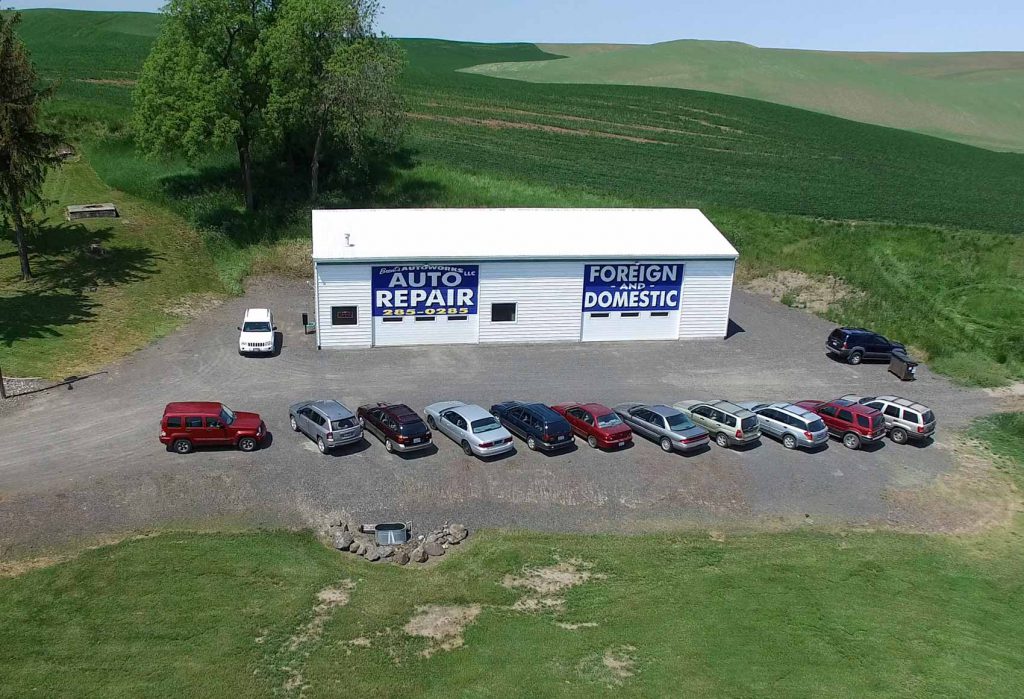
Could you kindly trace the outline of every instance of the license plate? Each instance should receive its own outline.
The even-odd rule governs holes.
[[[624,446],[625,442],[624,441],[620,441],[619,443],[618,441],[618,446],[620,447]]]
[[[421,439],[419,438],[414,438],[412,441],[413,444],[417,444],[421,442]]]
[[[561,441],[564,441],[569,438],[566,436],[562,436],[558,438],[560,442]]]

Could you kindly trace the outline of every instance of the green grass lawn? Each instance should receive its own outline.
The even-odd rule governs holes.
[[[22,283],[16,248],[7,236],[0,238],[0,360],[5,375],[59,378],[94,371],[180,326],[188,316],[223,291],[201,237],[178,218],[161,207],[108,188],[86,162],[67,163],[48,180],[43,195],[52,202],[31,241],[34,281]],[[64,205],[109,202],[117,204],[122,218],[67,222],[63,218]],[[95,241],[106,251],[101,257],[88,251]]]
[[[1020,518],[1011,529],[960,538],[874,532],[729,535],[568,536],[487,532],[472,537],[467,549],[426,570],[372,564],[325,549],[306,533],[168,534],[85,552],[74,560],[0,581],[0,668],[2,696],[273,696],[341,696],[407,697],[412,696],[960,696],[1017,697],[1024,680],[1024,587]],[[591,576],[574,586],[545,593],[565,606],[532,613],[514,607],[532,592],[502,583],[561,562]],[[1024,414],[991,417],[976,427],[1018,485],[1024,485]],[[406,634],[405,625],[425,606],[479,607],[479,614],[460,631],[464,646]],[[318,592],[329,587],[348,593],[348,603],[316,610]]]
[[[491,63],[467,69],[478,74],[536,82],[555,83],[641,85],[692,89],[741,96],[803,108],[859,121],[910,130],[997,150],[1024,151],[1024,53],[912,54],[902,55],[761,48],[737,42],[682,40],[602,51],[592,45],[541,45],[544,50],[567,57],[532,63]]]

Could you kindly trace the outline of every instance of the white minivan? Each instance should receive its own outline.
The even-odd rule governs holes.
[[[269,309],[254,308],[246,310],[242,325],[237,328],[240,332],[238,344],[238,350],[240,355],[257,354],[273,354],[275,350],[275,329],[272,315]]]

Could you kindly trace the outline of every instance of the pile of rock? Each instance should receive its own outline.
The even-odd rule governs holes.
[[[328,532],[332,546],[339,551],[347,551],[363,557],[369,561],[388,561],[403,565],[410,563],[424,563],[431,558],[445,555],[447,549],[464,541],[469,535],[468,529],[462,524],[447,524],[437,529],[410,539],[403,544],[384,546],[378,545],[372,526],[368,525],[357,526],[345,520],[329,525]]]

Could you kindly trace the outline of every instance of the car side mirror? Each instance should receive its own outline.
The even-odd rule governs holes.
[[[278,327],[276,325],[272,327],[273,331],[277,331],[278,329]]]
[[[241,331],[241,326],[237,326],[237,328],[236,329],[240,331]]]

